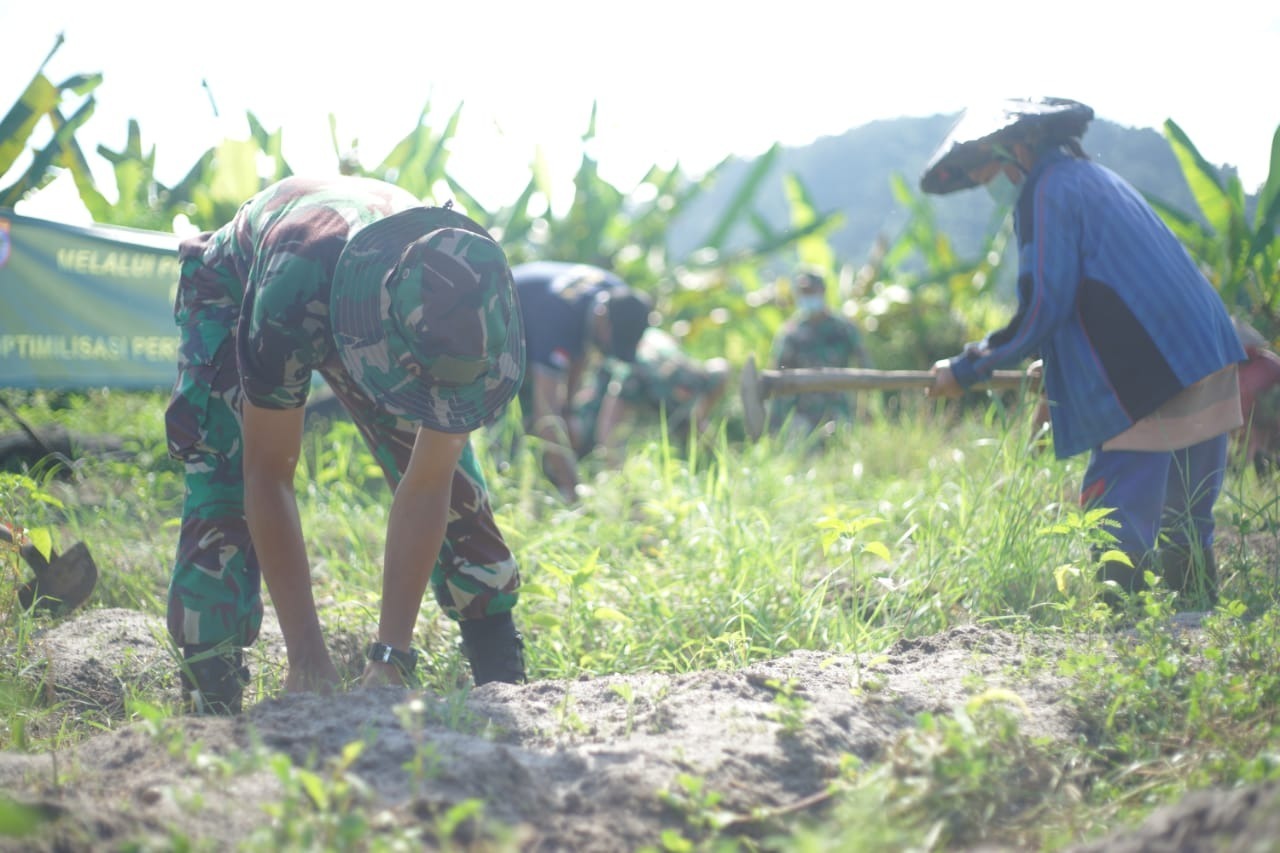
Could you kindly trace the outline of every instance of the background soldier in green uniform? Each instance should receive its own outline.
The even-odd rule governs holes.
[[[802,271],[793,278],[797,309],[774,337],[770,364],[776,369],[840,367],[870,367],[859,330],[848,320],[831,312],[826,304],[826,281],[822,275],[813,271]],[[856,412],[852,394],[830,393],[807,393],[772,398],[770,410],[770,430],[776,433],[789,424],[789,431],[795,436],[807,436],[819,429],[829,436],[838,425],[851,423]]]
[[[332,690],[340,681],[322,636],[293,483],[313,370],[322,375],[357,426],[394,490],[385,543],[381,610],[362,684],[411,682],[417,654],[411,648],[414,627],[428,581],[443,612],[458,622],[476,683],[525,680],[522,643],[511,616],[520,581],[516,563],[494,521],[484,481],[469,444],[469,432],[489,421],[516,394],[524,373],[524,340],[511,274],[504,253],[481,226],[447,207],[426,207],[409,193],[380,181],[346,176],[328,180],[285,179],[248,200],[226,227],[183,241],[175,316],[181,331],[179,375],[165,419],[170,453],[184,463],[186,494],[168,605],[168,630],[183,652],[182,683],[189,711],[236,713],[248,675],[241,651],[257,639],[263,613],[259,577],[266,580],[287,646],[286,690]]]

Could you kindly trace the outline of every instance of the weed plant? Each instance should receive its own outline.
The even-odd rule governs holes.
[[[1080,742],[1063,746],[1029,738],[999,702],[978,703],[952,716],[924,716],[874,763],[846,758],[847,773],[833,785],[822,825],[780,822],[776,839],[752,844],[789,849],[933,849],[986,841],[1052,849],[1139,816],[1190,789],[1280,777],[1277,551],[1280,519],[1274,482],[1245,467],[1233,468],[1220,503],[1222,603],[1194,650],[1167,628],[1176,603],[1159,590],[1135,603],[1128,640],[1117,643],[1115,622],[1098,602],[1093,553],[1108,543],[1106,512],[1083,512],[1074,500],[1084,459],[1059,460],[1030,434],[1029,411],[1015,406],[970,407],[960,416],[931,402],[903,398],[892,415],[869,405],[861,423],[823,448],[738,440],[732,419],[712,439],[679,447],[655,437],[633,441],[619,469],[588,458],[580,502],[568,506],[542,481],[531,444],[514,445],[499,429],[475,436],[500,525],[522,567],[524,586],[518,611],[532,679],[736,668],[801,649],[876,653],[898,640],[973,622],[1073,638],[1062,659],[1027,662],[1071,676],[1069,696],[1088,728]],[[72,423],[79,432],[120,435],[129,455],[0,473],[0,519],[55,547],[88,542],[103,574],[92,607],[126,607],[162,618],[182,496],[181,471],[163,452],[163,394],[100,394],[54,398],[31,393],[15,406],[29,424]],[[340,418],[310,426],[299,475],[299,499],[322,617],[331,635],[367,639],[374,627],[389,490],[351,425]],[[173,685],[140,686],[127,718],[62,727],[54,737],[32,738],[29,722],[53,711],[25,653],[47,617],[25,613],[8,595],[0,601],[0,748],[38,752],[57,750],[106,726],[145,722],[176,712]],[[305,770],[273,764],[287,792],[272,842],[343,842],[364,828],[338,819],[302,826],[295,798],[342,804],[359,797],[338,768]],[[461,669],[453,627],[427,599],[417,628],[429,688],[455,696]],[[788,727],[805,726],[805,707],[780,683],[778,714]],[[12,548],[0,560],[7,586],[20,582],[26,570]],[[700,822],[700,844],[736,846],[712,820]],[[689,778],[679,796],[713,812],[698,780]],[[262,695],[279,691],[281,674],[267,672],[256,686]],[[691,842],[673,836],[660,842],[670,850]]]

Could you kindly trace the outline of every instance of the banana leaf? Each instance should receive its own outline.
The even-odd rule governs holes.
[[[197,160],[178,183],[169,189],[169,199],[174,208],[187,214],[192,223],[203,230],[212,230],[223,223],[210,220],[202,220],[195,209],[194,200],[195,195],[200,192],[205,183],[207,174],[212,167],[214,156],[214,149],[207,149]]]
[[[43,72],[49,61],[65,41],[64,33],[58,33],[54,44],[37,69],[31,81],[15,103],[0,121],[0,175],[5,174],[26,148],[32,132],[42,118],[54,111],[60,104],[63,92],[71,92],[85,96],[101,83],[101,75],[76,75],[57,85],[52,84]]]
[[[636,252],[638,264],[659,255],[664,258],[661,266],[665,267],[666,243],[671,224],[680,214],[688,202],[702,192],[709,183],[706,179],[691,181],[684,176],[678,164],[669,170],[652,165],[640,181],[640,186],[652,188],[652,197],[639,203],[634,192],[629,200],[630,222],[629,239]]]
[[[206,230],[216,228],[229,221],[243,202],[260,190],[264,183],[258,172],[258,162],[261,149],[254,139],[225,139],[204,153],[179,185],[183,191],[172,193],[172,205],[165,212],[184,212],[196,227]]]
[[[826,217],[824,227],[795,241],[795,249],[798,260],[802,265],[834,274],[838,270],[839,263],[829,239],[832,233],[844,224],[844,218],[839,212]],[[812,222],[821,217],[809,199],[803,197],[803,192],[794,187],[800,182],[792,175],[786,182],[787,194],[791,203],[793,221],[803,221]]]
[[[721,251],[734,226],[740,223],[744,217],[748,216],[754,201],[765,179],[773,168],[781,152],[781,144],[776,144],[758,158],[746,178],[734,194],[722,215],[703,242],[706,247]]]
[[[98,214],[110,208],[109,202],[97,188],[95,180],[84,154],[74,136],[75,131],[86,122],[95,110],[94,98],[89,98],[71,119],[72,127],[66,131],[67,138],[61,162],[71,175],[79,196],[94,221],[99,221]],[[56,109],[50,116],[59,128],[63,123],[61,115]]]
[[[1277,230],[1280,225],[1280,125],[1273,134],[1271,146],[1268,177],[1259,193],[1252,238],[1250,242],[1247,262],[1251,263],[1256,259],[1266,255],[1273,257],[1280,252],[1277,242],[1278,237]]]
[[[598,109],[597,103],[593,102],[587,128],[581,138],[585,146],[574,181],[574,198],[561,227],[554,236],[559,244],[555,248],[564,256],[609,267],[617,247],[608,245],[610,224],[616,222],[626,200],[621,192],[599,176],[598,163],[589,153],[589,144],[595,138]],[[615,229],[614,238],[619,235]]]
[[[37,74],[29,84],[17,101],[0,122],[0,174],[6,173],[26,149],[29,138],[40,120],[59,104],[62,93],[42,74]]]
[[[449,188],[452,195],[461,205],[470,217],[486,227],[492,232],[495,228],[492,224],[492,216],[477,199],[450,175],[446,173],[442,179]]]
[[[415,128],[394,146],[392,150],[377,167],[375,176],[400,186],[420,199],[430,199],[436,184],[445,178],[448,154],[447,143],[456,133],[462,108],[461,103],[455,109],[444,129],[438,137],[427,123],[430,106],[429,102],[422,108]]]
[[[1165,134],[1200,210],[1211,228],[1220,235],[1227,235],[1231,228],[1231,219],[1236,210],[1232,197],[1221,184],[1217,170],[1205,159],[1180,127],[1170,118],[1164,122]],[[1239,209],[1243,208],[1243,200],[1239,199]]]
[[[1205,224],[1153,194],[1143,193],[1144,199],[1151,206],[1179,240],[1190,247],[1198,247],[1212,240],[1212,235]]]
[[[264,184],[270,184],[294,174],[283,155],[283,130],[268,131],[251,111],[245,111],[250,130],[250,138],[256,143],[260,150],[274,164],[271,173],[261,175],[261,163],[259,167],[260,175]]]
[[[52,168],[56,165],[65,165],[67,152],[73,150],[77,156],[80,150],[75,146],[74,133],[93,115],[95,104],[90,97],[69,119],[63,121],[55,107],[48,114],[55,128],[54,136],[44,148],[35,152],[31,163],[25,172],[14,184],[0,190],[0,206],[11,207],[28,194],[45,186],[53,179]]]
[[[208,183],[208,196],[220,205],[229,205],[236,208],[262,188],[262,180],[258,172],[258,161],[261,148],[252,140],[225,139],[215,147],[214,167]]]
[[[154,227],[155,211],[151,208],[150,199],[154,173],[155,149],[144,154],[139,123],[131,119],[128,124],[125,147],[119,151],[113,151],[102,145],[98,146],[97,152],[112,165],[116,183],[118,200],[115,205],[94,214],[95,221],[120,224]]]
[[[827,214],[815,221],[774,233],[766,239],[734,252],[718,263],[730,264],[759,261],[798,242],[806,237],[820,233],[831,226],[836,214]]]
[[[919,254],[926,268],[936,275],[947,277],[954,274],[951,270],[972,265],[962,263],[957,256],[949,236],[938,228],[934,206],[922,193],[918,193],[901,173],[895,173],[890,177],[891,190],[898,203],[907,210],[908,218],[900,234],[883,256],[881,263],[884,270],[897,274],[912,255]]]
[[[538,180],[536,174],[531,174],[530,178],[519,196],[513,204],[500,210],[490,218],[493,227],[501,231],[503,243],[518,243],[527,240],[533,221],[528,212],[529,203],[538,189]]]

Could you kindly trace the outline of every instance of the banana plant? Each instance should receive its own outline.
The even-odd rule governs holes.
[[[452,181],[447,171],[448,143],[456,134],[461,115],[462,104],[458,105],[440,130],[436,130],[427,121],[432,106],[429,101],[422,109],[414,126],[373,169],[367,169],[360,163],[358,153],[358,139],[345,146],[339,143],[336,117],[331,113],[329,117],[331,138],[340,173],[375,178],[400,186],[425,202],[434,200],[443,187],[447,187],[467,205],[468,212],[477,209],[474,199]]]
[[[75,133],[93,114],[96,104],[92,93],[102,81],[102,74],[77,74],[55,85],[44,73],[44,68],[63,43],[65,38],[59,33],[54,45],[17,101],[0,121],[0,176],[7,176],[23,154],[30,151],[32,159],[24,171],[0,191],[0,207],[11,207],[31,193],[43,188],[56,177],[58,168],[69,169],[80,187],[92,182],[87,163],[75,140]],[[43,121],[47,121],[53,132],[50,140],[41,147],[33,147],[30,140]],[[64,101],[77,96],[82,98],[69,117],[63,114]]]
[[[245,111],[250,134],[244,138],[225,138],[204,152],[174,187],[161,189],[159,196],[175,209],[183,211],[191,223],[203,230],[215,229],[229,221],[243,202],[263,188],[294,173],[283,155],[283,131],[266,129],[252,112]]]
[[[173,230],[175,219],[181,215],[200,230],[213,229],[228,221],[242,202],[263,187],[292,172],[281,154],[281,131],[266,131],[252,113],[246,113],[250,131],[248,138],[222,140],[204,152],[176,185],[168,186],[157,179],[155,174],[156,152],[154,146],[145,149],[137,120],[129,120],[125,145],[119,151],[100,144],[96,152],[112,165],[117,201],[111,203],[89,179],[79,186],[80,196],[96,222],[165,231]]]
[[[1259,191],[1252,219],[1248,214],[1246,195],[1237,174],[1220,172],[1203,157],[1184,131],[1170,118],[1162,127],[1199,209],[1199,217],[1185,214],[1154,198],[1148,200],[1200,264],[1225,301],[1231,308],[1247,313],[1249,322],[1274,342],[1280,332],[1280,233],[1276,233],[1280,218],[1280,126],[1275,131],[1271,145],[1268,177]]]
[[[125,145],[118,151],[99,144],[97,151],[113,168],[117,201],[111,202],[101,190],[74,136],[93,114],[96,104],[92,93],[102,82],[102,74],[79,74],[55,85],[44,75],[44,67],[65,41],[61,34],[21,96],[0,123],[0,175],[7,174],[24,152],[31,150],[31,162],[17,180],[0,190],[0,206],[12,207],[16,202],[46,186],[63,169],[70,173],[82,201],[94,222],[165,231],[172,231],[175,217],[182,213],[200,228],[212,228],[227,220],[242,201],[264,185],[290,172],[281,154],[280,132],[269,133],[248,113],[251,135],[247,140],[224,140],[201,156],[178,184],[170,188],[155,178],[155,147],[145,149],[137,120],[129,121]],[[42,147],[31,146],[32,136],[46,119],[53,130],[52,139]],[[64,104],[73,96],[83,97],[69,117],[64,115]],[[264,174],[263,163],[272,164]]]

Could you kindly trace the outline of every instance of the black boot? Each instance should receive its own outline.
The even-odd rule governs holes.
[[[203,715],[232,715],[241,713],[243,691],[249,680],[249,669],[244,665],[242,650],[222,644],[190,644],[183,647],[183,665],[180,671],[184,712]]]
[[[1166,546],[1160,550],[1160,568],[1163,579],[1168,588],[1178,593],[1179,607],[1207,605],[1211,610],[1218,602],[1216,559],[1212,547],[1202,548],[1199,560],[1193,549],[1182,546]]]
[[[510,612],[476,620],[462,621],[460,625],[463,641],[463,651],[469,662],[476,687],[494,681],[509,683],[523,683],[527,680],[523,650],[523,640],[516,628]]]

